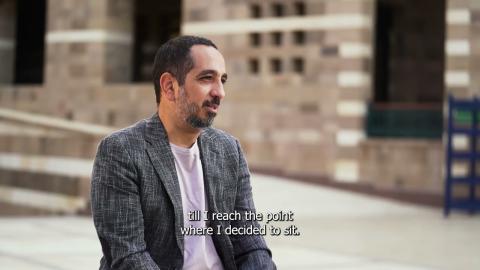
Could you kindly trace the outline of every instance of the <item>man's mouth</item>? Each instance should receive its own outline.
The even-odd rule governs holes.
[[[211,104],[204,106],[206,107],[208,111],[215,113],[219,112],[218,111],[218,107],[220,106],[216,104],[212,104],[211,102]]]
[[[216,113],[218,112],[219,105],[220,105],[218,100],[214,100],[212,101],[205,101],[203,105],[209,112]]]

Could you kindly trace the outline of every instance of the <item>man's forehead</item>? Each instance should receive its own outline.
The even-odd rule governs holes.
[[[211,46],[201,45],[193,45],[191,49],[190,53],[194,63],[194,68],[207,69],[212,70],[216,70],[221,73],[225,73],[225,61],[222,54],[218,50]]]
[[[221,54],[215,47],[208,45],[198,44],[191,46],[190,50],[192,54],[196,53],[198,54],[215,53],[222,55]]]

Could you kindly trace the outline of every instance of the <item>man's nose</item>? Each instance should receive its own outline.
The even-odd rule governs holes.
[[[225,96],[225,92],[223,83],[221,81],[217,83],[216,83],[211,92],[211,95],[214,97],[218,97],[220,100],[224,98]]]

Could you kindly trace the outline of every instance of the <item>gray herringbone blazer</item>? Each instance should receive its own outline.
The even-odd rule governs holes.
[[[165,130],[157,114],[128,128],[115,132],[101,141],[93,167],[91,196],[93,219],[103,251],[103,257],[100,263],[100,269],[182,269],[184,240],[180,229],[183,225],[183,215],[180,189],[176,173],[173,156]],[[204,175],[205,189],[209,211],[222,213],[226,212],[254,210],[248,168],[237,140],[224,132],[211,128],[203,129],[199,139],[199,144]],[[229,236],[222,233],[212,235],[214,243],[225,269],[276,269],[269,250],[262,236]],[[211,227],[216,228],[219,224],[223,229],[230,224],[234,226],[245,226],[247,221],[212,221]],[[254,226],[260,226],[255,221]]]

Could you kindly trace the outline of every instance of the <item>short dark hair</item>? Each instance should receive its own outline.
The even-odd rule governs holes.
[[[210,40],[202,37],[185,35],[187,36],[181,36],[171,39],[165,43],[157,50],[154,61],[152,74],[157,104],[160,102],[160,88],[159,77],[165,72],[171,73],[178,81],[181,86],[184,84],[186,75],[194,66],[193,60],[190,54],[190,48],[195,45],[204,45],[213,47],[218,50],[216,45]]]

